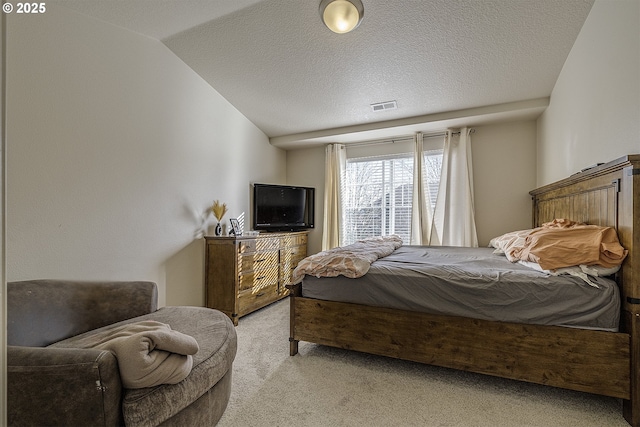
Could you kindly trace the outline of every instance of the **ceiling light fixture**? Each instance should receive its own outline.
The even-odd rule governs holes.
[[[319,8],[320,14],[325,25],[332,31],[339,34],[350,32],[358,26],[362,20],[364,13],[364,8],[361,0],[322,0]]]

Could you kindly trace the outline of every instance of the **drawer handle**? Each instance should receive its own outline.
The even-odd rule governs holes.
[[[260,259],[255,261],[256,263],[261,262],[267,261],[266,260],[266,258],[262,258],[264,259]]]
[[[267,276],[259,276],[261,277],[257,277],[256,280],[261,280],[265,278]]]
[[[260,297],[265,295],[265,292],[262,292],[258,294],[257,293],[256,297]]]

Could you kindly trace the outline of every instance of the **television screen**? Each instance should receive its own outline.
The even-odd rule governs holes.
[[[253,226],[254,230],[276,231],[297,230],[314,227],[314,188],[281,185],[261,184],[254,184],[253,211]]]

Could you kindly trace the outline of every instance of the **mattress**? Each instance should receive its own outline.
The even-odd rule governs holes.
[[[479,248],[402,246],[389,255],[372,263],[369,271],[360,278],[305,276],[302,281],[302,293],[304,297],[423,312],[434,314],[458,316],[496,321],[560,326],[609,331],[618,331],[620,311],[620,299],[618,285],[612,279],[597,277],[589,278],[598,287],[592,286],[579,277],[566,275],[554,276],[507,260],[504,255],[494,254],[492,248]]]

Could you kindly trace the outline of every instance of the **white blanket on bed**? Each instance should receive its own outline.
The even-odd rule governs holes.
[[[377,237],[361,240],[353,244],[332,249],[312,255],[302,260],[293,272],[293,284],[301,281],[306,274],[317,277],[334,277],[341,275],[350,278],[360,277],[367,273],[372,262],[390,254],[396,249],[402,246],[402,241],[400,237],[395,235]]]

